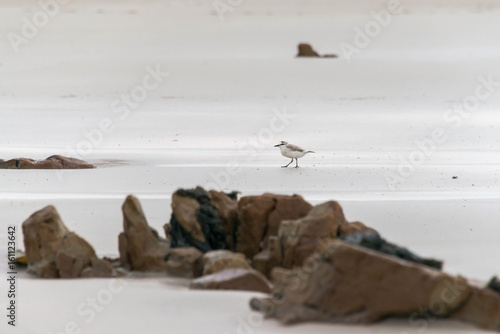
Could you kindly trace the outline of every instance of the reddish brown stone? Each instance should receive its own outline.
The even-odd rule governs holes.
[[[129,195],[126,199],[122,207],[123,215],[123,224],[124,232],[119,235],[119,244],[120,260],[123,266],[129,270],[146,271],[162,271],[167,269],[166,257],[169,252],[169,244],[166,240],[159,237],[157,232],[149,226],[145,217],[139,201],[136,197]]]
[[[24,158],[13,159],[6,161],[0,159],[0,169],[88,169],[95,168],[95,166],[84,161],[74,158],[66,157],[58,155],[54,155],[44,160],[36,160]]]
[[[347,224],[341,207],[336,201],[330,201],[325,203],[315,206],[306,217],[296,220],[289,220],[282,222],[279,232],[280,245],[282,250],[283,257],[282,262],[282,267],[289,268],[302,265],[305,259],[316,251],[319,245],[326,241],[337,237],[339,226]]]
[[[240,225],[238,231],[237,245],[236,250],[244,254],[249,258],[253,258],[267,243],[267,240],[270,236],[277,235],[281,221],[288,219],[295,219],[303,217],[309,212],[312,206],[308,203],[300,196],[296,195],[290,196],[266,193],[260,196],[252,196],[242,197],[238,204],[240,212]]]
[[[166,267],[169,274],[181,277],[192,278],[201,276],[203,268],[202,261],[203,253],[197,249],[193,247],[188,247],[184,248],[174,248],[170,250],[166,258]]]
[[[351,245],[339,240],[334,240],[325,245],[319,252],[308,258],[303,267],[297,267],[292,270],[274,269],[272,276],[276,286],[271,299],[255,299],[251,301],[252,308],[265,312],[267,316],[274,317],[285,323],[312,321],[366,323],[382,320],[389,316],[410,316],[422,310],[428,310],[432,316],[447,317],[464,304],[471,294],[471,290],[465,279],[448,275],[432,269],[357,246]]]
[[[73,278],[80,277],[83,271],[100,261],[97,257],[95,251],[89,243],[74,233],[69,231],[62,221],[56,210],[53,206],[49,206],[32,214],[22,225],[24,237],[24,242],[26,250],[26,258],[28,265],[28,271],[44,278]],[[100,271],[93,276],[104,277],[114,276],[115,272],[105,272]]]
[[[311,45],[306,43],[300,43],[298,46],[298,52],[297,57],[320,57],[318,53],[315,51],[313,49]]]

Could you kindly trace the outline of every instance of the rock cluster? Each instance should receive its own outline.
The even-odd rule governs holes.
[[[95,166],[84,161],[74,158],[66,157],[59,155],[53,155],[44,160],[36,160],[24,158],[13,159],[5,161],[0,159],[0,169],[90,169],[95,168]]]
[[[88,277],[111,277],[117,274],[109,262],[99,259],[91,245],[85,240],[74,233],[69,231],[62,221],[56,209],[52,206],[48,206],[43,209],[32,214],[22,225],[26,255],[26,260],[28,264],[28,271],[44,278],[65,278]]]
[[[172,197],[172,214],[169,223],[164,226],[166,238],[161,237],[147,222],[139,200],[130,194],[123,203],[123,231],[118,238],[120,259],[112,263],[105,259],[99,259],[91,245],[65,227],[54,207],[49,206],[35,213],[23,223],[23,229],[28,270],[41,277],[52,278],[91,277],[105,277],[117,275],[116,266],[122,271],[158,272],[181,277],[193,278],[190,287],[196,289],[244,290],[272,293],[272,298],[252,299],[251,307],[285,323],[313,321],[359,323],[371,323],[393,316],[453,318],[472,323],[485,329],[500,330],[500,281],[495,277],[484,287],[477,287],[462,277],[449,275],[441,271],[442,261],[422,258],[405,248],[387,241],[374,229],[359,222],[348,222],[339,203],[332,201],[312,206],[298,195],[289,196],[266,193],[259,196],[248,196],[237,199],[236,193],[227,194],[198,187],[194,189],[178,189]]]

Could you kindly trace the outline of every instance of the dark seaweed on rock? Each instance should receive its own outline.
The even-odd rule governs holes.
[[[493,290],[499,293],[500,293],[500,279],[498,279],[495,275],[494,278],[493,276],[489,282],[488,281],[487,288],[488,288]]]
[[[358,232],[353,234],[339,237],[340,239],[352,244],[358,245],[367,248],[387,254],[412,262],[424,265],[435,269],[442,270],[443,262],[438,260],[425,258],[420,257],[406,248],[388,242],[380,236],[380,234],[374,231],[367,231],[365,232]]]
[[[238,200],[238,194],[241,192],[237,191],[233,191],[228,193],[227,192],[223,192],[223,194],[227,195],[230,198],[234,200]]]
[[[201,242],[193,238],[181,225],[173,214],[172,214],[168,231],[171,237],[171,247],[175,248],[192,246],[204,252],[221,249],[227,249],[226,238],[226,233],[222,226],[220,218],[210,199],[209,195],[201,186],[194,189],[177,189],[176,194],[183,197],[189,197],[195,199],[200,205],[196,212],[196,217],[204,235],[206,240],[205,242]]]

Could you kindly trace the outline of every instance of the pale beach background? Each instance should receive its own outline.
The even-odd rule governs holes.
[[[73,155],[98,165],[98,169],[76,171],[0,170],[0,254],[6,253],[7,225],[18,226],[18,247],[22,248],[21,223],[33,212],[51,203],[56,206],[66,225],[91,243],[100,256],[118,256],[117,236],[122,229],[121,205],[128,193],[139,197],[151,226],[160,231],[170,217],[170,196],[179,187],[190,188],[198,185],[240,191],[245,195],[264,193],[300,194],[313,204],[333,199],[340,202],[349,221],[359,220],[381,232],[384,237],[423,255],[445,260],[445,271],[484,281],[500,272],[500,122],[500,3],[493,1],[400,0],[397,13],[377,22],[378,13],[394,5],[391,1],[274,0],[208,1],[75,0],[58,2],[48,10],[54,15],[26,36],[23,26],[44,12],[38,1],[0,1],[0,159],[23,157],[42,159],[54,154]],[[109,288],[110,280],[40,280],[21,273],[18,283],[18,327],[10,328],[1,313],[0,333],[257,333],[478,333],[478,329],[455,322],[432,321],[418,326],[406,319],[388,321],[368,327],[324,324],[289,326],[258,318],[247,305],[252,293],[188,291],[186,280],[164,277],[126,279],[126,286],[91,317],[81,316],[81,305]],[[316,152],[300,160],[301,169],[279,168],[288,161],[273,146],[282,139]],[[338,59],[295,59],[299,42],[308,42],[321,54],[337,53]],[[6,309],[6,279],[0,279],[0,309]],[[144,79],[153,72],[158,76],[144,89]],[[6,274],[7,256],[1,256],[0,267]],[[227,11],[219,14],[213,5],[225,4]]]

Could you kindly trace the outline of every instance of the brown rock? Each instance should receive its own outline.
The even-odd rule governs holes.
[[[190,285],[190,289],[203,289],[226,290],[233,290],[254,291],[266,293],[270,293],[272,286],[264,276],[258,272],[252,269],[228,269],[213,274],[201,277],[192,281]]]
[[[174,248],[170,250],[167,256],[167,263],[166,261],[167,272],[172,275],[189,278],[197,277],[201,276],[202,272],[202,261],[203,253],[197,249],[193,247],[189,247],[185,248]]]
[[[353,234],[358,232],[375,231],[375,229],[371,228],[360,222],[353,222],[351,223],[345,224],[341,224],[339,227],[339,231],[338,236],[344,236]]]
[[[86,268],[92,265],[92,262],[98,261],[95,251],[90,244],[76,234],[69,231],[62,221],[56,210],[53,206],[49,206],[32,214],[22,225],[28,265],[28,271],[44,278],[72,278],[79,277]],[[107,273],[102,276],[108,277],[113,273]]]
[[[167,269],[165,258],[169,252],[169,244],[166,240],[159,237],[157,232],[148,225],[139,201],[136,197],[129,195],[126,199],[122,207],[123,215],[123,224],[124,232],[119,235],[119,243],[120,261],[128,270],[145,271],[162,271]]]
[[[184,230],[192,236],[196,240],[203,244],[206,240],[201,227],[197,220],[196,211],[200,208],[200,204],[194,199],[190,197],[182,196],[175,192],[172,197],[172,203],[171,205],[173,213]]]
[[[203,275],[207,275],[222,271],[228,269],[251,269],[251,267],[248,263],[246,257],[241,253],[234,253],[230,251],[226,250],[217,250],[205,253],[202,260],[203,264]]]
[[[315,51],[313,49],[311,45],[306,43],[300,43],[298,46],[298,52],[297,57],[320,57],[318,53]]]
[[[273,197],[275,201],[275,205],[273,211],[269,214],[267,228],[267,232],[264,239],[263,247],[266,248],[269,237],[278,235],[280,225],[283,220],[288,219],[286,220],[298,219],[306,216],[310,212],[313,207],[310,203],[306,202],[301,196],[297,195],[288,196],[280,195],[266,194]]]
[[[301,196],[297,195],[289,196],[266,193],[260,196],[252,196],[242,197],[238,204],[240,212],[240,225],[238,230],[237,245],[236,250],[244,254],[249,258],[253,258],[266,244],[270,236],[277,235],[281,222],[286,219],[297,219],[305,216],[311,210],[312,206],[304,200]]]
[[[306,258],[315,252],[319,245],[327,240],[332,239],[337,237],[339,226],[347,224],[341,207],[336,201],[331,201],[315,206],[306,217],[296,220],[291,220],[283,221],[280,227],[279,234],[280,244],[283,256],[282,262],[282,266],[286,268],[291,268],[296,265],[301,266]]]
[[[500,295],[493,290],[489,289],[483,289],[475,287],[472,287],[472,293],[470,297],[462,307],[457,312],[452,315],[452,318],[461,320],[475,325],[482,328],[500,332]]]
[[[242,197],[239,202],[238,205],[240,212],[240,225],[238,231],[236,250],[244,254],[249,258],[251,258],[259,252],[261,242],[263,241],[268,223],[268,218],[275,206],[275,200],[270,196],[250,196]]]
[[[251,304],[252,308],[265,312],[267,316],[276,318],[285,323],[292,323],[308,321],[367,323],[381,320],[389,316],[409,316],[423,309],[429,310],[433,316],[448,317],[453,311],[462,306],[472,292],[464,278],[451,276],[435,270],[357,246],[351,245],[339,240],[334,240],[325,245],[321,251],[308,258],[303,267],[298,267],[291,270],[275,269],[272,275],[275,280],[276,287],[273,293],[273,298],[265,299],[252,299]]]
[[[90,262],[90,266],[86,267],[81,273],[81,277],[91,278],[100,277],[111,277],[118,276],[118,274],[111,263],[105,259],[92,258]]]
[[[275,267],[282,265],[282,258],[281,247],[277,236],[271,236],[268,240],[268,247],[259,253],[254,256],[252,263],[253,267],[267,277],[270,277],[271,270]]]
[[[54,155],[44,160],[36,160],[24,158],[13,159],[6,161],[0,159],[0,169],[88,169],[95,168],[95,166],[84,161],[74,158],[66,157],[58,155]]]
[[[89,266],[91,262],[91,259],[97,259],[95,252],[91,245],[83,239],[74,233],[68,232],[63,239],[58,249],[56,257],[56,262],[60,278],[75,278],[80,276],[83,269]]]
[[[237,228],[239,224],[238,204],[237,200],[234,199],[223,193],[213,190],[209,191],[210,200],[212,204],[215,208],[217,212],[220,219],[222,225],[226,233],[226,242],[229,249],[234,250],[236,245],[236,236]]]
[[[213,192],[211,195],[199,186],[194,189],[178,189],[174,194],[172,200],[172,215],[169,223],[164,226],[167,237],[171,242],[171,248],[194,247],[203,252],[214,250],[231,248],[227,241],[234,236],[234,228],[229,225],[234,224],[233,217],[234,213],[231,213],[231,206],[229,202],[230,198],[223,198],[222,194],[219,196]],[[214,206],[218,204],[218,209]],[[226,227],[230,231],[225,231]],[[221,212],[222,216],[217,213]]]
[[[28,270],[42,277],[57,277],[57,268],[55,263],[57,251],[63,238],[69,231],[63,223],[54,206],[49,206],[32,214],[22,225],[26,255],[28,263]]]

